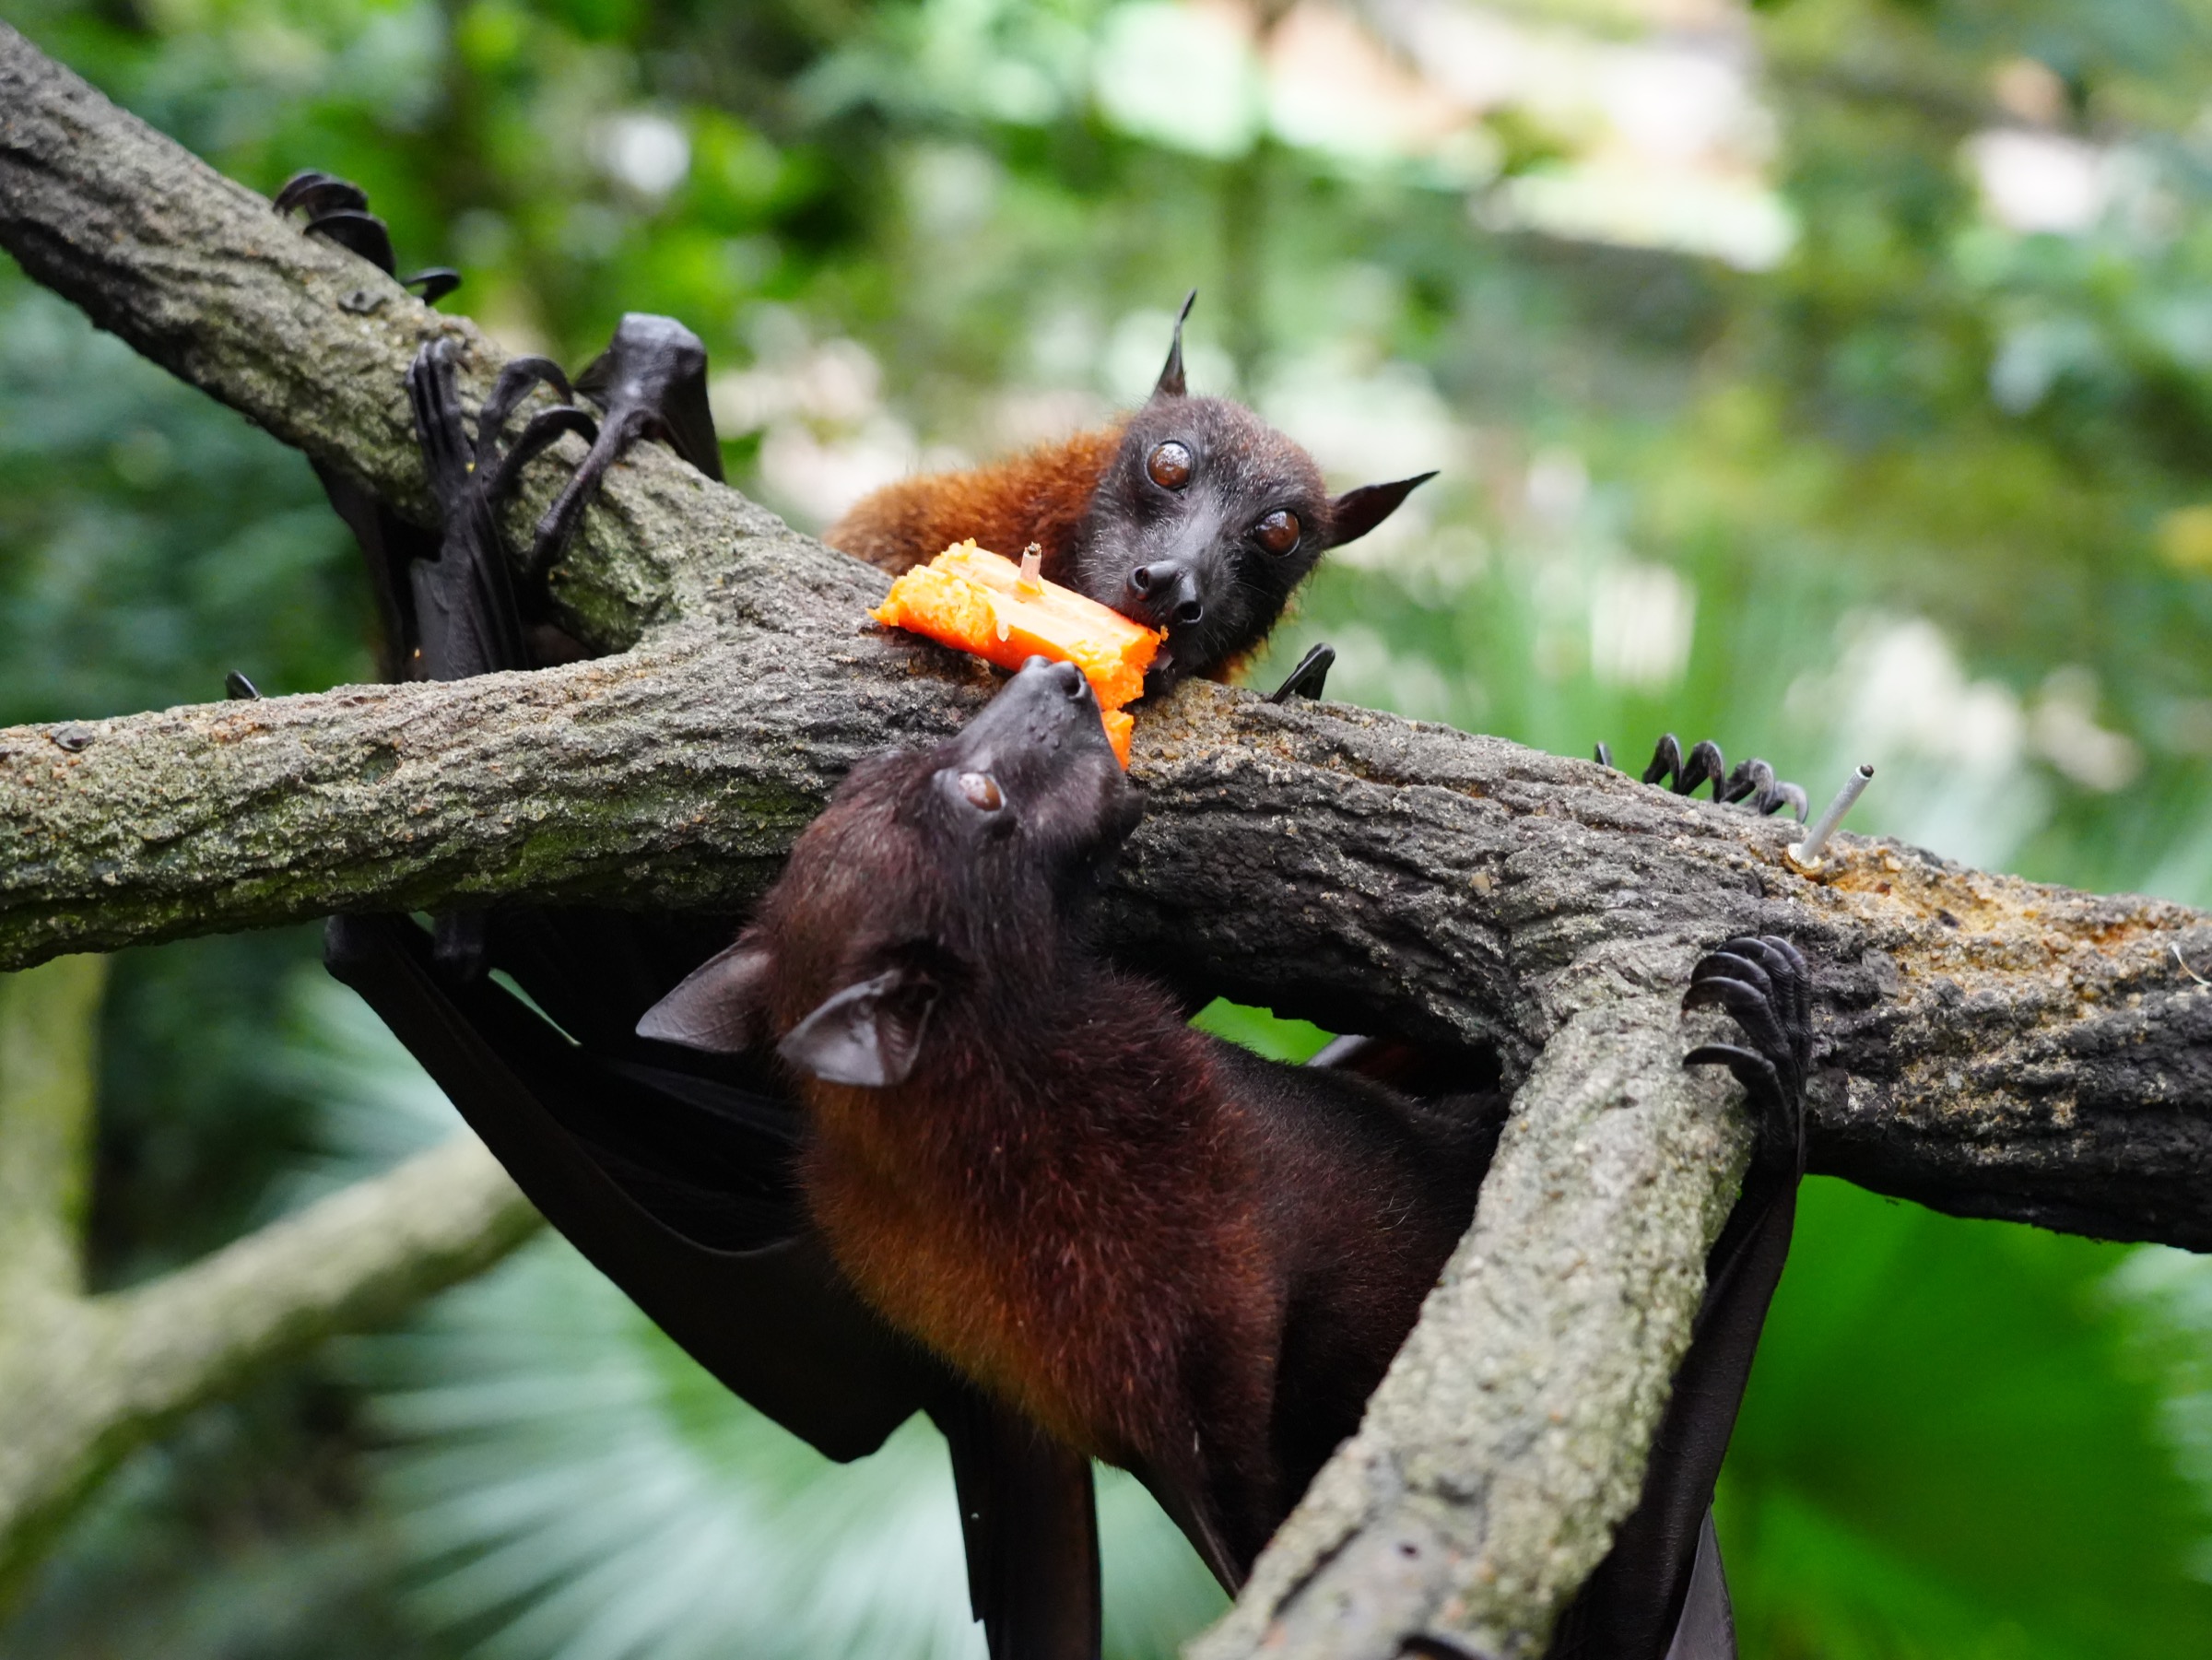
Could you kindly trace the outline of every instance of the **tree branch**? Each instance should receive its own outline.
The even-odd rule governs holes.
[[[1197,686],[1138,722],[1137,769],[1151,802],[1118,878],[1111,924],[1119,947],[1198,985],[1343,1025],[1495,1042],[1518,1077],[1557,1025],[1563,977],[1654,990],[1678,982],[1680,950],[1747,931],[1790,934],[1811,952],[1835,1074],[1816,1095],[1816,1167],[1956,1211],[2204,1248],[2212,1239],[2212,1000],[2181,963],[2212,960],[2212,919],[2176,904],[2092,897],[1964,869],[1909,848],[1845,837],[1832,872],[1810,880],[1787,865],[1788,827],[1672,795],[1585,763],[1337,705],[1279,710],[1240,693]],[[336,908],[429,906],[458,894],[734,907],[754,893],[851,761],[886,744],[947,733],[987,693],[987,677],[956,668],[944,680],[909,671],[945,653],[841,631],[867,591],[863,574],[790,634],[708,630],[559,671],[179,710],[89,724],[93,744],[71,755],[38,728],[0,735],[17,752],[0,765],[0,960],[311,917]]]
[[[1225,1660],[1263,1652],[1273,1660],[1398,1660],[1410,1635],[1441,1636],[1499,1660],[1538,1654],[1555,1616],[1607,1549],[1612,1524],[1635,1505],[1645,1454],[1703,1290],[1702,1256],[1725,1218],[1749,1143],[1742,1125],[1719,1105],[1731,1091],[1711,1073],[1687,1074],[1680,1060],[1688,1042],[1677,996],[1600,997],[1564,1024],[1517,1097],[1475,1221],[1369,1408],[1359,1433],[1340,1450],[1269,1548],[1232,1612],[1191,1650],[1194,1660]]]
[[[494,1264],[541,1225],[541,1219],[481,1143],[465,1135],[379,1177],[360,1182],[194,1264],[135,1289],[93,1298],[10,1299],[0,1332],[0,1608],[62,1521],[115,1462],[185,1412],[333,1335],[376,1325]]]
[[[192,1265],[134,1289],[88,1299],[80,1294],[81,1213],[88,1173],[100,959],[70,957],[0,982],[0,1610],[5,1608],[57,1526],[112,1465],[183,1412],[335,1333],[379,1323],[498,1260],[539,1225],[539,1218],[483,1145],[466,1134],[380,1177],[361,1182]]]
[[[1787,829],[1508,744],[1336,706],[1288,710],[1203,685],[1139,717],[1135,770],[1152,803],[1111,896],[1114,946],[1183,983],[1350,1028],[1494,1042],[1523,1094],[1471,1238],[1368,1418],[1269,1556],[1217,1657],[1270,1635],[1304,1652],[1393,1652],[1388,1635],[1431,1626],[1529,1653],[1627,1505],[1717,1219],[1731,1131],[1714,1092],[1668,1070],[1688,1042],[1664,1017],[1696,951],[1738,931],[1788,934],[1816,960],[1819,1022],[1834,1065],[1814,1101],[1815,1166],[1956,1210],[2204,1247],[2212,1235],[2212,998],[2175,960],[2212,961],[2212,919],[2182,907],[2041,888],[1852,837],[1818,881],[1787,864]],[[88,945],[255,924],[344,906],[432,905],[452,895],[726,905],[747,898],[856,755],[951,730],[990,683],[971,663],[871,631],[860,616],[883,582],[650,448],[617,473],[556,589],[586,638],[629,653],[558,671],[440,687],[365,689],[0,736],[0,954],[16,963]],[[497,357],[466,325],[427,314],[348,256],[314,244],[0,29],[0,245],[127,339],[306,450],[407,503],[421,496],[398,388],[427,331],[454,333],[479,388]],[[1371,1645],[1335,1615],[1367,1586]],[[1397,1526],[1416,1527],[1417,1558],[1394,1555]]]
[[[0,980],[0,1304],[23,1296],[73,1296],[82,1288],[78,1246],[88,1197],[96,1075],[93,1050],[107,962],[100,957],[67,958]]]

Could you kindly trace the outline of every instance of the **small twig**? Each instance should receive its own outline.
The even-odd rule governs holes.
[[[1867,786],[1874,774],[1873,765],[1862,763],[1802,841],[1787,848],[1789,859],[1806,871],[1818,870],[1823,863],[1821,855],[1828,841]]]

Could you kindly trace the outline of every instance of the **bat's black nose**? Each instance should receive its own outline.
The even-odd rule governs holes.
[[[1193,569],[1180,559],[1166,559],[1134,568],[1127,578],[1130,590],[1147,604],[1155,618],[1186,626],[1201,621],[1204,610],[1199,585]]]
[[[1090,696],[1088,681],[1079,668],[1072,663],[1052,660],[1041,655],[1031,655],[1006,689],[1011,693],[1018,685],[1029,687],[1033,695],[1058,696],[1077,703],[1087,701]]]

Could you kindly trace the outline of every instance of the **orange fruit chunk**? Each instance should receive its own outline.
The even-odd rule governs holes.
[[[926,565],[912,568],[898,577],[882,605],[869,614],[878,622],[909,630],[1007,668],[1018,669],[1033,654],[1074,664],[1084,673],[1098,698],[1107,735],[1125,768],[1134,721],[1121,707],[1142,694],[1144,677],[1166,631],[1149,629],[1072,590],[1041,580],[970,540],[947,548]]]

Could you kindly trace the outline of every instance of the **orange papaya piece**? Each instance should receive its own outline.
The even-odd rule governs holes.
[[[1145,675],[1165,632],[1149,629],[1086,596],[1036,576],[1032,559],[1020,566],[970,541],[949,547],[927,564],[911,569],[895,581],[882,606],[869,613],[878,622],[909,630],[1014,670],[1034,654],[1073,663],[1084,673],[1098,697],[1107,735],[1125,768],[1134,721],[1121,707],[1142,694]]]

